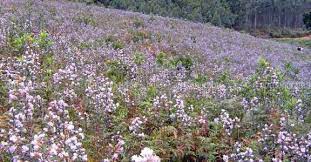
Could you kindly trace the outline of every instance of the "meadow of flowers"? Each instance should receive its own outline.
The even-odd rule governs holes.
[[[297,51],[295,46],[257,38],[226,29],[214,27],[210,25],[116,10],[63,1],[17,0],[1,0],[0,6],[0,161],[101,161],[108,162],[125,161],[144,162],[177,161],[271,162],[311,162],[311,82],[311,49]]]

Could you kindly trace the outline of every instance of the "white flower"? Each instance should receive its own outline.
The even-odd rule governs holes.
[[[159,162],[161,161],[160,157],[159,157],[156,155],[155,155],[153,150],[147,147],[146,147],[141,151],[140,156],[136,155],[135,155],[131,157],[132,161],[137,162]]]
[[[30,149],[28,147],[24,145],[23,147],[22,145],[22,152],[24,153],[28,151]]]
[[[74,125],[70,124],[67,126],[68,130],[73,130],[74,129]]]
[[[62,154],[63,155],[66,157],[70,156],[69,155],[68,152],[63,151]]]
[[[7,142],[1,141],[1,145],[4,146],[8,145],[8,143]]]
[[[9,102],[11,102],[18,99],[15,95],[11,94],[9,94]]]
[[[149,148],[145,147],[141,152],[141,154],[140,155],[144,157],[148,157],[153,156],[153,150]]]
[[[229,157],[227,155],[223,155],[223,158],[224,162],[228,162],[229,161]]]
[[[50,150],[50,154],[55,155],[57,155],[57,151],[58,147],[56,144],[52,144]]]
[[[75,161],[77,159],[78,155],[77,153],[74,153],[72,157],[72,160]]]
[[[147,162],[160,162],[161,161],[160,157],[159,157],[155,155],[155,156],[150,157]]]
[[[8,139],[14,143],[17,141],[17,137],[14,135],[13,135]]]
[[[131,157],[131,160],[135,162],[145,162],[146,160],[146,159],[140,156],[136,155],[135,155]]]
[[[84,161],[88,161],[86,160],[88,159],[86,154],[82,156],[82,160]]]
[[[83,133],[79,133],[79,135],[83,140],[84,138],[85,137]]]

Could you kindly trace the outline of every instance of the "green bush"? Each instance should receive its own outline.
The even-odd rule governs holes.
[[[156,63],[160,65],[164,65],[168,60],[168,55],[166,53],[162,52],[161,52],[157,54],[156,57]]]
[[[115,50],[119,49],[123,49],[124,47],[124,46],[123,42],[119,40],[112,36],[108,36],[108,37],[104,39],[104,41],[106,44],[107,45],[111,44],[112,46]],[[101,46],[102,45],[103,39],[101,38],[97,40],[97,44],[98,42]]]
[[[7,97],[6,97],[8,93],[8,90],[6,86],[6,83],[0,80],[0,109],[6,106],[8,101],[7,102]],[[2,73],[0,70],[0,74]]]
[[[182,65],[186,70],[190,70],[193,65],[193,61],[191,57],[189,56],[180,56],[172,60],[171,59],[172,66],[173,64],[176,68],[178,65]]]
[[[34,36],[28,33],[23,33],[20,35],[11,37],[9,41],[9,44],[13,51],[16,52],[20,52],[25,46],[27,42],[32,43],[34,38],[32,37]]]
[[[138,18],[135,18],[133,22],[135,28],[144,27],[144,21]]]
[[[9,44],[13,51],[16,52],[21,52],[27,44],[31,46],[33,46],[37,45],[40,49],[44,50],[48,50],[53,44],[53,43],[49,38],[49,36],[47,32],[42,30],[38,36],[33,35],[35,34],[27,33],[23,33],[17,36],[14,36],[9,39]]]
[[[144,41],[146,39],[151,39],[151,34],[150,32],[142,31],[130,31],[130,34],[131,32],[133,42],[135,42],[135,43]]]
[[[144,63],[146,58],[145,59],[145,55],[144,54],[140,52],[136,52],[134,55],[134,60],[135,64],[140,65]]]
[[[127,74],[128,67],[124,64],[118,61],[112,61],[107,63],[108,69],[106,74],[108,78],[109,78],[116,83],[120,83],[125,81]]]
[[[45,49],[46,50],[52,46],[53,44],[52,40],[49,39],[49,34],[45,31],[41,31],[37,39],[35,39],[35,41],[39,46],[41,49]]]
[[[203,84],[204,83],[208,81],[208,77],[205,75],[201,74],[197,74],[194,78],[195,83]]]
[[[78,13],[80,14],[77,14],[74,18],[75,21],[81,24],[89,25],[94,26],[96,26],[97,25],[96,20],[94,16],[90,14]]]
[[[119,49],[123,49],[124,47],[124,45],[121,41],[117,40],[118,41],[114,41],[112,44],[112,46],[115,50]]]

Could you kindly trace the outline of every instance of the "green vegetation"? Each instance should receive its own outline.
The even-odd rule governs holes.
[[[276,39],[277,41],[291,44],[295,45],[300,46],[311,48],[311,38],[279,38],[281,39]]]
[[[124,64],[118,61],[109,61],[107,62],[108,68],[107,72],[106,74],[108,78],[109,78],[116,83],[120,83],[125,81],[127,75],[127,71],[128,67]]]
[[[94,16],[90,14],[78,13],[80,14],[77,14],[74,18],[75,21],[79,23],[87,25],[96,26],[96,21]]]
[[[9,41],[9,44],[13,52],[20,52],[23,48],[24,50],[25,45],[37,45],[39,48],[47,50],[53,43],[52,41],[48,39],[48,34],[46,31],[42,31],[38,36],[33,35],[35,34],[25,33],[21,33],[21,34],[16,36],[12,36]]]
[[[190,70],[190,69],[193,65],[193,61],[190,56],[180,56],[176,58],[172,60],[171,59],[171,64],[175,66],[173,67],[178,67],[180,65],[186,69],[186,70]]]
[[[307,10],[309,3],[304,0],[258,0],[254,1],[244,0],[180,0],[176,1],[154,0],[138,0],[85,0],[88,4],[93,3],[101,4],[105,6],[119,9],[136,11],[148,14],[152,13],[164,16],[182,18],[194,21],[207,23],[208,22],[218,26],[231,27],[238,29],[253,30],[259,28],[268,28],[273,27],[282,28],[286,27],[291,28],[303,28],[304,24],[301,18],[302,16]],[[308,29],[309,14],[305,14],[305,23]],[[140,21],[135,21],[135,26],[138,27],[143,25]],[[77,0],[81,2],[82,0]]]
[[[25,9],[25,4],[18,1],[1,1],[7,14],[0,14],[0,41],[0,45],[8,55],[3,55],[0,59],[0,134],[1,140],[0,161],[113,161],[156,162],[167,161],[307,161],[311,154],[311,110],[310,85],[291,86],[309,81],[309,49],[298,50],[291,45],[260,39],[228,30],[198,23],[155,17],[89,6],[75,3],[30,1],[33,8],[27,7],[27,11],[34,11],[29,16]],[[207,11],[200,8],[205,2],[215,8],[205,15],[214,15],[205,21],[221,22],[220,26],[236,23],[239,15],[230,11],[234,3],[230,0],[200,1],[181,0],[175,1],[107,0],[101,2],[107,5],[113,4],[123,8],[145,2],[155,5],[139,7],[157,7],[155,2],[173,5],[166,6],[169,10],[175,3],[181,5],[175,8],[176,13],[188,12],[192,15],[181,15],[191,19],[200,19],[201,11]],[[41,15],[45,16],[47,20],[58,20],[58,22],[41,26]],[[56,9],[50,13],[49,7]],[[234,2],[248,2],[243,0],[238,0]],[[197,6],[195,12],[190,8]],[[258,0],[250,3],[262,3]],[[74,14],[66,11],[78,11]],[[233,17],[221,17],[226,14]],[[98,22],[107,22],[99,26]],[[127,2],[138,2],[131,5]],[[153,9],[157,12],[161,7]],[[306,37],[299,39],[310,40]]]
[[[138,65],[140,65],[144,63],[146,58],[145,57],[144,53],[138,52],[137,51],[134,55],[134,62]]]
[[[303,20],[305,25],[307,29],[311,29],[311,12],[307,13],[305,13],[304,16]]]

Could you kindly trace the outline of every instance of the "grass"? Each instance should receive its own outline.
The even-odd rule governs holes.
[[[290,44],[304,47],[309,48],[311,48],[311,36],[305,36],[307,37],[295,38],[277,38],[275,39],[276,41]]]

